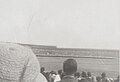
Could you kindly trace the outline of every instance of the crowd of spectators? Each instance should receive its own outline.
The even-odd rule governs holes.
[[[91,72],[87,72],[83,71],[80,73],[81,72],[77,72],[77,62],[73,59],[70,59],[66,60],[63,64],[63,70],[58,70],[58,72],[53,71],[49,72],[45,72],[45,68],[43,67],[41,67],[41,72],[46,78],[48,82],[70,82],[68,79],[64,81],[64,78],[74,78],[74,81],[72,82],[119,82],[119,78],[120,79],[118,75],[117,79],[109,78],[107,76],[105,72],[104,72],[99,76],[93,76]]]

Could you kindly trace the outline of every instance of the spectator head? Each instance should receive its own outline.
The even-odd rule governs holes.
[[[61,75],[62,74],[62,70],[58,70],[58,74]]]
[[[102,78],[105,78],[106,77],[106,73],[104,72],[101,74]]]
[[[49,72],[51,73],[51,75],[55,74],[56,75],[58,74],[54,71]]]
[[[45,68],[43,67],[41,67],[41,73],[45,71]]]
[[[82,77],[87,77],[87,73],[83,71],[81,74]]]
[[[101,81],[101,77],[99,76],[96,77],[97,82],[100,82]]]
[[[63,70],[66,75],[70,75],[74,74],[77,70],[77,62],[73,59],[66,59],[68,60],[64,61],[63,66]]]
[[[50,74],[53,74],[54,72],[55,71],[51,71]]]
[[[89,77],[93,76],[91,74],[91,72],[87,72],[87,76]]]
[[[77,72],[73,75],[78,78],[80,77],[80,73],[78,72]]]

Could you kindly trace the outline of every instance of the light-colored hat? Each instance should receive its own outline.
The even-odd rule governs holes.
[[[32,51],[33,50],[24,47],[17,44],[9,43],[0,43],[0,82],[47,82],[47,81],[43,75],[41,74],[40,73],[40,66],[38,61],[36,57]]]

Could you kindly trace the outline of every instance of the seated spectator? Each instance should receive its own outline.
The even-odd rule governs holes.
[[[0,43],[0,82],[47,82],[47,81],[44,76],[40,73],[39,72],[40,66],[38,61],[36,57],[31,50],[22,46],[16,44],[10,43]]]
[[[87,80],[90,82],[94,82],[94,78],[92,77],[91,72],[87,72]]]
[[[76,79],[77,77],[78,81],[81,80],[80,75],[79,71],[78,73],[77,71],[74,75]]]
[[[45,68],[43,67],[41,67],[41,72],[47,79],[47,76],[45,72]]]
[[[74,74],[77,70],[77,62],[73,59],[66,59],[68,60],[64,61],[63,66],[63,70],[65,74],[65,75],[61,81],[58,82],[78,82],[78,81],[74,76]]]
[[[101,82],[101,77],[99,76],[96,77],[97,82]]]
[[[51,71],[50,73],[49,80],[50,78],[50,82],[54,82],[55,78],[57,74],[55,71]]]
[[[78,81],[80,82],[89,82],[87,79],[87,73],[86,72],[82,72],[81,75],[81,80]]]
[[[101,74],[101,82],[110,82],[110,81],[107,77],[105,72]]]
[[[54,82],[57,82],[61,80],[61,78],[62,70],[58,70],[58,73],[55,78]]]

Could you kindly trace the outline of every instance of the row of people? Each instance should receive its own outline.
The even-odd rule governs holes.
[[[65,72],[62,72],[62,70],[58,70],[58,73],[57,73],[54,71],[49,72],[45,72],[45,68],[43,66],[41,69],[41,73],[45,76],[48,81],[49,82],[56,82],[61,81],[64,77],[68,76],[73,77],[76,79],[77,79],[78,82],[118,82],[119,78],[119,76],[117,80],[111,79],[113,78],[108,78],[105,72],[102,73],[101,76],[96,76],[98,77],[92,76],[91,72],[84,72],[84,70],[81,74],[80,72],[76,72],[77,67],[76,69],[77,65],[76,63],[78,63],[73,59],[69,59],[65,61],[68,63],[66,65],[64,61],[63,66],[63,71]],[[71,72],[73,73],[69,73],[70,72]],[[72,65],[73,64],[75,65]],[[72,71],[73,69],[73,72]]]

